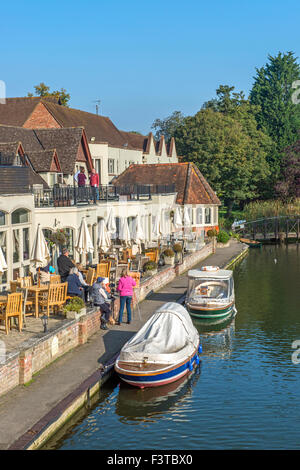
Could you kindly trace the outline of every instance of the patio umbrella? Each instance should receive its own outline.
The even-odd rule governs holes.
[[[185,206],[184,208],[183,219],[184,227],[186,228],[190,228],[191,224],[191,220],[190,218],[189,211],[188,207]]]
[[[0,247],[0,274],[4,272],[8,268],[4,256],[1,246]]]
[[[134,231],[132,238],[135,243],[138,244],[139,244],[144,241],[145,237],[143,229],[141,222],[141,218],[138,214],[135,218]]]
[[[81,223],[76,244],[75,249],[81,254],[93,253],[94,249],[93,243],[87,226],[86,220],[83,216]]]
[[[184,206],[183,219],[184,229],[184,233],[186,237],[191,228],[191,221],[189,213],[189,211],[188,207]]]
[[[126,245],[130,245],[131,239],[131,237],[129,229],[127,217],[122,217],[120,220],[119,239],[124,242],[125,242]]]
[[[105,252],[107,252],[111,245],[111,242],[110,235],[105,224],[104,219],[100,219],[98,223],[98,239],[97,243],[99,249]]]
[[[116,230],[117,232],[116,222],[113,209],[111,208],[106,221],[106,225],[107,231],[110,237],[111,238],[115,238]]]
[[[39,266],[39,267],[44,266],[48,263],[50,259],[50,255],[48,247],[41,228],[40,224],[38,224],[38,226],[35,239],[33,245],[31,255],[31,262],[35,263],[36,267]],[[40,284],[40,275],[38,280],[39,286]]]
[[[158,212],[155,217],[155,218],[152,235],[153,240],[158,240],[161,238],[162,234],[161,214],[161,212]]]
[[[179,228],[183,228],[182,227],[183,224],[181,211],[179,207],[176,207],[174,213],[174,218],[173,222],[174,226],[175,229]]]

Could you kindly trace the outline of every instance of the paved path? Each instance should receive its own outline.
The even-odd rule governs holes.
[[[183,296],[187,288],[187,273],[180,276],[139,304],[141,319],[136,308],[133,315],[133,320],[130,325],[124,324],[120,326],[110,326],[110,330],[105,332],[101,330],[90,338],[87,343],[76,348],[41,371],[28,386],[19,386],[0,399],[0,449],[6,449],[12,445],[15,440],[21,436],[63,399],[98,369],[101,363],[106,363],[120,350],[122,346],[147,320],[159,306],[168,301],[176,301]],[[231,259],[235,258],[243,251],[244,247],[241,243],[232,240],[230,247],[217,249],[216,253],[211,255],[196,266],[198,267],[209,264],[224,267]]]

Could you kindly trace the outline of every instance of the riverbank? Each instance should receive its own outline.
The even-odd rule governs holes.
[[[120,327],[114,325],[106,332],[99,330],[85,343],[72,350],[40,372],[28,386],[19,386],[6,395],[0,398],[0,449],[34,449],[40,446],[82,406],[90,400],[91,396],[97,392],[104,381],[108,379],[113,370],[114,359],[125,342],[143,325],[159,306],[168,301],[178,301],[184,296],[187,286],[187,273],[183,273],[175,278],[159,291],[151,293],[139,305],[135,310],[133,317],[133,321],[130,325],[124,324]],[[233,240],[228,248],[218,248],[215,253],[199,263],[196,267],[206,264],[211,264],[225,267],[245,253],[246,247]]]

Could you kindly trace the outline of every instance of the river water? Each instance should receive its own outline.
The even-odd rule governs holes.
[[[88,414],[79,414],[73,421],[73,425],[47,444],[46,449],[164,449],[168,450],[219,449],[300,449],[300,353],[291,344],[298,339],[300,347],[300,249],[296,244],[287,247],[270,246],[252,250],[234,269],[237,314],[235,318],[222,324],[206,326],[194,322],[199,331],[203,347],[202,361],[196,370],[182,381],[155,389],[139,390],[122,383],[115,377],[105,384]]]

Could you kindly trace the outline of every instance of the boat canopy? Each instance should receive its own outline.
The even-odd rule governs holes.
[[[120,353],[119,360],[133,363],[142,362],[165,364],[175,364],[186,359],[194,353],[199,343],[199,335],[193,324],[190,316],[186,309],[180,304],[172,302],[168,302],[158,309],[139,331],[124,345]]]
[[[228,279],[232,277],[234,273],[230,270],[220,269],[216,271],[206,271],[195,269],[193,270],[188,271],[188,277],[191,278],[199,278],[207,280],[209,279],[222,280]]]

